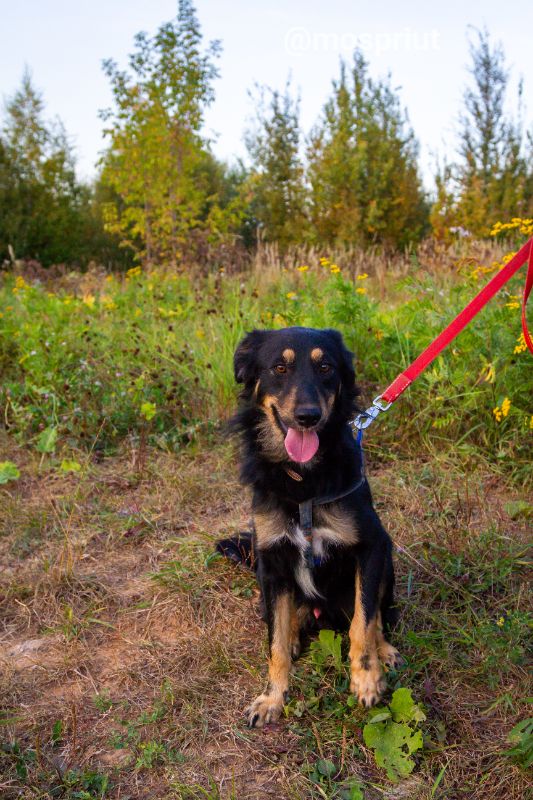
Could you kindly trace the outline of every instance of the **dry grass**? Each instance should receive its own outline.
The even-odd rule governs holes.
[[[236,481],[235,456],[230,446],[210,443],[177,457],[149,450],[140,473],[138,455],[126,449],[120,456],[98,461],[91,457],[83,474],[65,474],[37,460],[5,438],[0,441],[0,461],[8,457],[24,468],[20,481],[0,488],[0,598],[1,604],[0,655],[3,738],[9,751],[0,758],[0,795],[6,798],[99,797],[98,776],[110,776],[105,798],[300,798],[336,796],[326,787],[317,788],[309,781],[309,768],[320,755],[342,764],[344,777],[356,775],[368,783],[365,798],[429,798],[436,776],[445,765],[444,777],[433,797],[519,800],[527,791],[526,775],[503,753],[509,729],[526,714],[527,676],[519,658],[513,665],[502,650],[489,664],[493,643],[490,620],[527,610],[524,558],[526,522],[512,521],[505,510],[506,494],[490,475],[461,475],[453,464],[394,463],[381,468],[372,480],[379,510],[400,548],[397,559],[402,620],[394,639],[409,661],[401,679],[428,708],[427,746],[413,777],[396,788],[379,772],[361,738],[362,711],[322,710],[287,719],[260,732],[244,728],[242,709],[262,687],[265,673],[265,631],[257,613],[257,593],[252,576],[228,563],[208,558],[217,535],[247,527],[249,501]],[[305,658],[295,677],[294,694],[305,701],[311,669]]]

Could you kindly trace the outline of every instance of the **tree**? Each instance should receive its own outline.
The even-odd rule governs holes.
[[[260,88],[256,99],[257,117],[255,128],[247,132],[246,143],[252,164],[249,182],[251,193],[251,210],[264,239],[277,242],[283,250],[291,243],[300,242],[304,234],[306,225],[305,204],[304,170],[300,154],[299,99],[293,99],[290,92],[290,85],[288,82],[283,94],[265,87]]]
[[[0,257],[6,258],[10,246],[17,258],[30,258],[38,260],[45,266],[57,263],[84,263],[99,256],[94,234],[103,234],[102,226],[92,212],[92,191],[76,179],[74,154],[61,120],[46,121],[44,117],[44,102],[40,93],[33,85],[30,73],[26,69],[20,87],[6,103],[4,126],[0,138]]]
[[[465,228],[472,234],[486,236],[495,222],[502,219],[531,213],[533,199],[531,165],[528,161],[520,116],[515,120],[506,112],[505,103],[510,74],[505,65],[505,56],[501,44],[492,45],[488,31],[475,30],[475,39],[469,41],[471,83],[465,88],[462,108],[459,118],[457,161],[437,177],[437,184],[441,187],[432,214],[432,221],[444,216],[457,227]],[[521,110],[522,87],[520,83],[517,104]],[[446,231],[441,227],[438,231],[433,227],[437,235],[446,236]]]
[[[322,118],[312,133],[307,153],[309,164],[308,177],[311,189],[311,218],[314,236],[318,242],[343,245],[379,243],[386,246],[401,247],[420,238],[425,228],[427,217],[426,203],[417,166],[418,147],[405,113],[401,109],[398,97],[390,85],[390,79],[373,81],[368,74],[368,65],[362,54],[356,50],[351,71],[342,61],[339,80],[333,82],[333,92],[324,109]]]
[[[124,245],[136,250],[140,258],[150,263],[163,259],[177,265],[190,231],[203,225],[215,200],[211,194],[212,157],[202,131],[204,112],[214,98],[213,83],[218,74],[215,64],[220,49],[219,42],[212,42],[202,52],[202,36],[193,3],[189,0],[180,0],[176,20],[162,24],[154,38],[140,32],[135,39],[135,51],[129,58],[130,71],[121,71],[113,60],[104,61],[104,70],[111,82],[115,107],[102,113],[110,143],[103,160],[102,181],[116,193],[121,203],[107,205],[107,227],[121,236]]]

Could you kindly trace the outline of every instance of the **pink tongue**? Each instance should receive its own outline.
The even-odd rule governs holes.
[[[310,460],[314,456],[318,449],[319,445],[319,438],[315,431],[298,431],[289,427],[285,440],[285,446],[288,454],[293,461],[300,463],[304,463]]]

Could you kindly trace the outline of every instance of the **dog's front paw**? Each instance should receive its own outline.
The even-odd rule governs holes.
[[[391,669],[396,669],[404,664],[404,659],[396,648],[387,642],[385,641],[378,645],[378,655],[383,664],[384,664]]]
[[[245,711],[248,726],[252,728],[255,727],[260,728],[269,723],[274,722],[279,718],[283,709],[283,698],[279,698],[277,695],[267,694],[260,694],[255,700]]]
[[[386,682],[379,666],[375,666],[368,669],[356,668],[352,668],[351,677],[350,689],[357,697],[360,703],[369,708],[379,701],[386,687]]]

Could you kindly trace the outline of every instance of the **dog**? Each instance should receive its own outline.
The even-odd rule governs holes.
[[[243,386],[238,410],[230,425],[241,438],[241,481],[252,488],[253,532],[218,542],[219,552],[256,569],[268,631],[268,687],[245,711],[249,727],[261,727],[278,719],[288,696],[291,661],[299,656],[303,634],[314,624],[350,631],[350,689],[367,708],[378,701],[386,688],[382,663],[392,668],[402,662],[398,652],[384,636],[395,620],[392,543],[373,506],[369,485],[364,475],[362,453],[349,424],[358,409],[353,357],[336,330],[293,327],[276,330],[253,330],[239,343],[234,356],[235,380]]]

